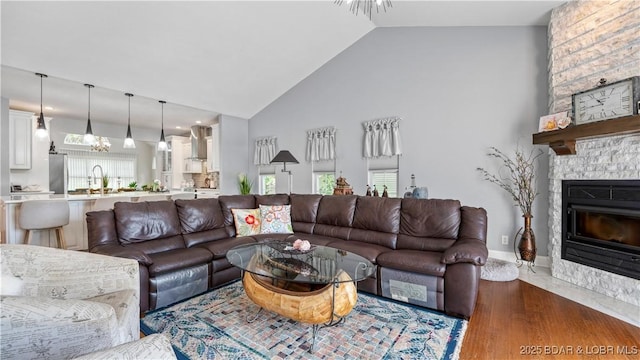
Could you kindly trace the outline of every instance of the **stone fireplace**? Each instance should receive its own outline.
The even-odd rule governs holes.
[[[564,231],[563,226],[562,196],[563,180],[640,180],[640,134],[632,134],[583,140],[579,140],[576,144],[576,155],[562,156],[551,155],[549,172],[550,182],[550,199],[549,222],[550,231],[549,252],[551,259],[551,268],[552,276],[629,303],[640,306],[640,280],[627,276],[618,274],[591,266],[564,259],[562,255]]]

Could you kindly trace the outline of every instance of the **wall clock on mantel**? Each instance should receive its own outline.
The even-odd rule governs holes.
[[[606,79],[601,79],[598,86],[592,89],[577,93],[572,95],[572,104],[574,117],[576,125],[638,114],[638,109],[640,106],[640,76],[635,76],[626,79],[611,83],[607,83]]]

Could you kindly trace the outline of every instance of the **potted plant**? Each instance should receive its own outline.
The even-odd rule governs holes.
[[[524,220],[524,227],[517,231],[522,233],[518,247],[520,256],[519,261],[528,261],[530,268],[535,261],[536,253],[535,237],[531,227],[532,209],[532,205],[538,194],[535,189],[535,162],[542,154],[541,150],[537,151],[533,150],[526,156],[520,148],[516,149],[514,160],[495,147],[491,147],[488,156],[498,159],[502,164],[502,168],[503,172],[498,175],[493,174],[482,168],[477,168],[482,174],[484,179],[497,185],[508,193],[522,212]]]
[[[105,191],[106,193],[108,188],[109,182],[109,176],[106,174],[104,174],[102,178],[103,187]]]
[[[246,174],[244,173],[240,173],[238,177],[238,187],[241,195],[246,195],[251,193],[252,183],[248,178]]]

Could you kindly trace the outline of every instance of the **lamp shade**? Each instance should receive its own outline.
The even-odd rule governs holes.
[[[299,163],[295,157],[287,150],[281,150],[271,161],[270,163],[293,163],[297,164]]]

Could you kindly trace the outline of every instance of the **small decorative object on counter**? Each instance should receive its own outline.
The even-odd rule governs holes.
[[[155,179],[153,182],[152,189],[153,192],[159,192],[160,190],[160,184],[161,184],[159,179]]]
[[[371,188],[368,184],[366,188],[366,192],[365,196],[372,196]]]
[[[379,195],[379,193],[377,189],[375,183],[374,185],[373,196],[376,197],[380,196]]]
[[[385,185],[383,185],[383,192],[382,197],[388,197],[388,195],[387,186]]]
[[[50,143],[49,154],[58,154],[58,151],[57,153],[56,148],[54,144],[54,141],[51,141]]]
[[[411,185],[405,189],[404,198],[412,198],[414,189],[416,189],[415,179],[415,175],[413,174],[411,174]]]
[[[352,187],[349,184],[344,177],[341,176],[336,179],[336,185],[334,189],[333,195],[352,195],[353,193]]]

